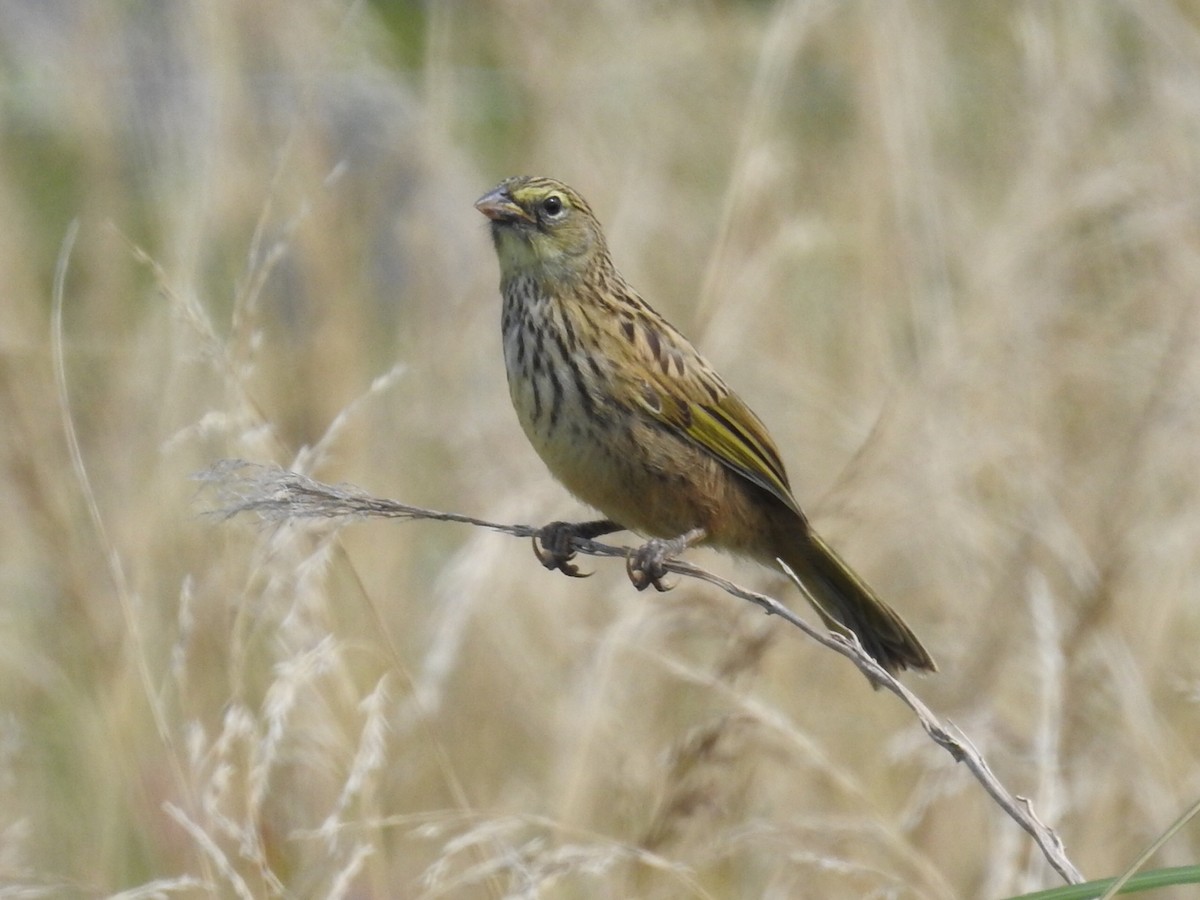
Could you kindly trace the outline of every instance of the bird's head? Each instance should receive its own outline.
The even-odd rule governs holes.
[[[582,276],[591,265],[606,258],[604,239],[599,223],[582,197],[565,184],[549,178],[519,176],[507,179],[476,202],[475,207],[491,220],[491,229],[503,277],[522,274],[559,280],[570,280]]]

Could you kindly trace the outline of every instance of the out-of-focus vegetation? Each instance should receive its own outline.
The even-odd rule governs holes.
[[[1055,883],[1032,844],[887,696],[873,693],[853,668],[729,597],[689,583],[664,596],[636,595],[611,561],[584,583],[543,571],[522,543],[456,526],[419,524],[269,530],[201,517],[190,475],[222,456],[271,461],[417,503],[531,524],[585,513],[543,471],[509,410],[499,346],[495,259],[473,200],[507,174],[560,176],[586,195],[604,222],[619,266],[659,309],[693,338],[770,426],[814,522],[923,636],[943,671],[913,687],[972,737],[1012,790],[1031,797],[1088,876],[1114,875],[1200,793],[1200,468],[1200,13],[1189,3],[549,3],[88,2],[0,3],[0,632],[0,883],[29,896],[676,897],[994,897]],[[699,561],[792,601],[791,588],[754,568],[700,552]],[[1154,865],[1195,862],[1200,841],[1194,828],[1167,843]],[[52,306],[54,268],[76,221],[57,331]]]

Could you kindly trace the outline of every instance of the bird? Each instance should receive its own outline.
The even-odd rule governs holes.
[[[580,523],[552,522],[534,534],[534,552],[545,567],[580,577],[572,542],[627,529],[649,539],[626,560],[634,587],[665,590],[663,562],[696,545],[711,546],[774,568],[780,560],[799,578],[818,616],[832,632],[852,631],[865,651],[891,675],[903,670],[936,671],[935,661],[910,628],[811,527],[791,489],[780,454],[766,427],[685,336],[650,306],[615,267],[600,223],[583,196],[562,182],[548,177],[512,176],[474,203],[488,221],[500,271],[502,345],[509,392],[522,430],[551,473],[573,495],[605,518]]]

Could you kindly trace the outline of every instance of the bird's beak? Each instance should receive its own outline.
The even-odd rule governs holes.
[[[515,202],[504,187],[499,187],[481,197],[474,206],[483,214],[494,222],[519,222],[533,223],[533,219],[526,211]]]

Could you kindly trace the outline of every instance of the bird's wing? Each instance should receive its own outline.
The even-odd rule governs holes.
[[[642,352],[650,351],[655,360],[641,369],[647,375],[634,393],[641,408],[654,419],[709,453],[725,466],[770,493],[798,514],[803,514],[791,492],[786,473],[777,449],[763,424],[742,400],[728,388],[712,368],[680,333],[667,326]]]

